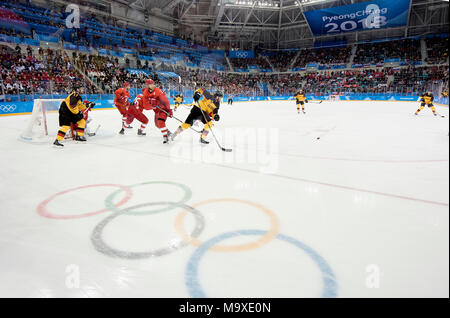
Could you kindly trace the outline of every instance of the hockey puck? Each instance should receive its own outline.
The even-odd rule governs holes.
[[[317,140],[321,138],[319,137],[316,138]]]

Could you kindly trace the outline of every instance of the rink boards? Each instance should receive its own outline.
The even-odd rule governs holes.
[[[412,96],[388,94],[350,94],[348,95],[337,96],[342,101],[388,101],[392,102],[397,101],[406,101],[410,102],[419,101],[419,96]],[[33,101],[17,102],[19,101],[12,101],[10,102],[0,102],[0,116],[30,114],[33,108]],[[294,96],[259,96],[251,97],[241,96],[233,98],[233,102],[250,101],[283,101],[294,100]],[[101,109],[112,108],[114,107],[112,95],[106,95],[99,99],[96,103],[95,109]],[[442,106],[449,106],[449,99],[440,97],[441,98],[435,98],[435,104]],[[307,95],[308,100],[327,100],[328,96]],[[193,102],[193,98],[185,98],[184,103],[189,104]],[[88,101],[96,99],[98,95],[87,96]],[[222,102],[227,102],[229,96],[225,95]],[[172,106],[174,103],[174,98],[168,98]]]

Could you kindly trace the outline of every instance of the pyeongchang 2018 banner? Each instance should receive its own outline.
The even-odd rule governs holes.
[[[229,58],[254,58],[254,52],[252,51],[229,51]]]
[[[372,1],[364,2],[351,5],[334,7],[326,9],[304,12],[306,18],[314,36],[336,34],[344,32],[360,31],[365,30],[370,30],[403,26],[407,24],[408,14],[411,0],[374,0]]]

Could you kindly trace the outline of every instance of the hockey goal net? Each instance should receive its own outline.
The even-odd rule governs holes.
[[[31,117],[26,128],[20,136],[22,140],[35,143],[42,143],[51,141],[55,138],[59,127],[59,117],[58,110],[63,99],[35,99],[32,112]]]

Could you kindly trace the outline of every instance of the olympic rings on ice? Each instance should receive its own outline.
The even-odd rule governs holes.
[[[193,253],[188,262],[185,274],[185,280],[186,286],[191,297],[202,298],[207,297],[201,286],[198,277],[198,269],[200,261],[206,252],[214,247],[218,243],[224,240],[238,236],[253,235],[263,235],[267,232],[259,230],[239,230],[241,231],[228,232],[212,238],[204,243]],[[337,296],[337,285],[336,278],[331,268],[324,258],[311,248],[305,244],[291,237],[281,234],[277,234],[276,239],[289,243],[297,247],[307,254],[311,258],[321,271],[323,288],[322,288],[321,297],[328,298],[332,298]]]
[[[91,216],[110,211],[114,212],[99,223],[92,232],[91,241],[97,251],[112,257],[128,259],[136,259],[151,258],[166,255],[191,244],[197,248],[191,256],[188,262],[185,273],[185,283],[191,297],[205,297],[205,293],[200,285],[198,277],[198,268],[201,259],[207,251],[226,252],[238,252],[256,249],[276,239],[292,244],[300,249],[313,260],[320,270],[322,275],[322,297],[337,297],[337,287],[336,278],[331,268],[324,258],[311,248],[305,244],[292,237],[279,233],[279,220],[276,214],[260,204],[246,200],[230,198],[222,198],[207,200],[191,205],[186,204],[192,196],[192,190],[184,184],[166,181],[150,181],[129,186],[113,184],[102,184],[86,185],[59,192],[40,203],[37,208],[37,212],[43,217],[57,219],[73,219]],[[174,223],[175,228],[181,239],[175,242],[169,246],[157,249],[139,252],[121,250],[113,247],[104,241],[103,232],[106,226],[116,218],[125,214],[138,216],[154,214],[168,211],[175,208],[183,209],[177,216]],[[257,208],[270,218],[270,230],[242,230],[225,233],[203,242],[198,239],[205,227],[205,218],[197,208],[204,205],[221,202],[230,202],[242,204]],[[118,187],[119,189],[106,197],[105,204],[106,208],[98,211],[75,215],[59,215],[51,213],[47,209],[48,203],[57,197],[77,190],[104,186]],[[172,185],[184,191],[183,197],[178,201],[167,201],[143,203],[126,208],[118,208],[129,201],[133,195],[132,188],[150,184],[161,184]],[[261,236],[253,242],[236,245],[218,245],[222,241],[239,236]],[[184,228],[184,219],[189,212],[195,217],[195,228],[188,234]],[[162,208],[156,208],[145,211],[138,211],[140,207],[166,205]],[[114,199],[124,191],[125,195],[118,203],[114,204]]]
[[[105,212],[109,211],[109,209],[103,209],[98,211],[76,215],[60,215],[54,214],[48,211],[47,208],[48,203],[57,197],[65,194],[71,192],[82,189],[107,186],[118,187],[122,190],[120,191],[125,191],[125,197],[121,201],[116,204],[110,203],[116,207],[121,206],[127,202],[128,202],[132,195],[132,191],[131,191],[130,187],[122,185],[112,184],[95,184],[91,185],[86,185],[74,188],[59,192],[55,194],[43,201],[38,205],[37,210],[38,214],[42,216],[47,218],[60,219],[73,219],[87,217],[99,214]]]
[[[119,250],[109,246],[103,239],[102,234],[105,227],[114,219],[124,214],[129,214],[130,210],[146,206],[165,205],[172,206],[179,205],[194,215],[195,219],[195,226],[189,237],[195,238],[199,236],[203,230],[205,225],[205,221],[203,215],[193,207],[175,202],[154,202],[152,203],[146,203],[130,207],[115,213],[102,220],[94,229],[91,236],[91,240],[96,250],[111,257],[115,257],[131,259],[138,259],[162,256],[180,249],[188,245],[187,241],[183,240],[165,248],[143,252],[132,252]]]
[[[168,207],[146,211],[133,211],[128,208],[127,214],[134,215],[146,215],[158,213],[168,211],[176,207],[184,205],[192,196],[192,192],[190,188],[185,185],[178,183],[166,181],[150,181],[152,182],[147,182],[135,184],[127,187],[132,188],[144,185],[153,184],[166,184],[173,185],[183,190],[185,193],[182,199],[177,202],[172,202]],[[124,190],[120,189],[109,195],[105,200],[105,204],[106,208],[114,212],[120,212],[121,210],[117,208],[117,206],[113,204],[114,198]]]
[[[200,202],[196,204],[192,205],[192,207],[196,208],[203,205],[220,202],[234,202],[243,204],[258,208],[269,217],[271,226],[269,230],[262,235],[259,239],[254,242],[231,246],[214,245],[210,250],[218,252],[235,252],[255,249],[260,247],[263,245],[268,243],[274,239],[279,232],[279,220],[275,213],[260,204],[245,200],[229,198],[224,198],[222,199],[214,199]],[[189,237],[183,227],[183,221],[188,212],[184,211],[177,216],[175,223],[175,228],[179,234],[193,245],[197,247],[202,245],[202,242],[196,238]]]

